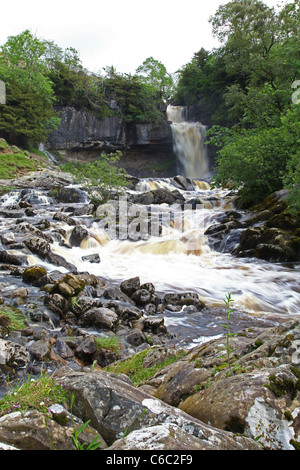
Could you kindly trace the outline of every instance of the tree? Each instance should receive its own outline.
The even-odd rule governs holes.
[[[299,46],[299,29],[300,25],[299,0],[287,5],[278,13],[258,0],[234,0],[229,3],[221,6],[211,20],[215,35],[224,42],[219,52],[223,59],[228,79],[233,79],[232,83],[228,85],[223,97],[228,114],[228,122],[225,128],[212,127],[209,132],[210,138],[208,142],[217,146],[216,171],[215,183],[222,185],[230,184],[233,188],[238,189],[244,203],[250,204],[285,186],[291,192],[288,200],[291,207],[300,209],[299,166],[299,108],[292,103],[292,94],[291,85],[300,75]]]
[[[8,38],[7,42],[1,47],[0,66],[0,79],[6,84],[6,104],[1,106],[0,123],[0,131],[2,135],[12,142],[26,146],[28,142],[37,143],[46,139],[51,130],[60,123],[53,109],[54,97],[52,83],[47,76],[45,65],[43,61],[43,56],[46,50],[46,44],[26,30],[18,36]]]
[[[166,68],[160,61],[156,60],[152,57],[148,57],[136,70],[136,74],[141,74],[141,79],[153,89],[153,91],[158,93],[162,99],[167,100],[171,97],[174,84],[172,76],[168,73]]]

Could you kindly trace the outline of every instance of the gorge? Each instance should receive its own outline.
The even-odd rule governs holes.
[[[44,367],[51,373],[63,374],[64,382],[79,395],[97,380],[96,392],[116,397],[107,404],[109,424],[99,416],[93,419],[93,424],[104,439],[104,446],[109,449],[120,449],[124,428],[134,424],[142,434],[157,431],[157,437],[178,435],[170,443],[171,449],[180,449],[184,441],[187,449],[259,448],[253,440],[262,435],[261,441],[266,448],[291,450],[298,445],[298,417],[297,372],[290,370],[293,344],[299,337],[299,240],[296,220],[285,211],[284,192],[278,192],[252,211],[240,208],[237,193],[229,189],[211,188],[207,174],[199,176],[197,164],[191,176],[145,177],[129,176],[124,196],[113,193],[108,203],[95,205],[93,194],[69,174],[49,163],[48,168],[5,182],[12,189],[1,196],[0,259],[1,310],[2,315],[0,347],[1,397],[8,391],[8,380],[18,381],[26,373],[36,377]],[[219,403],[213,429],[206,429],[202,421],[212,423],[212,415],[205,415],[205,397],[212,389],[210,371],[213,366],[225,392],[233,383],[221,375],[224,367],[231,369],[241,391],[246,387],[248,399],[238,399],[246,408],[239,413],[223,399],[226,410]],[[163,364],[166,357],[175,359],[175,363],[136,387],[118,369],[127,358],[144,352],[149,353],[148,361]],[[0,416],[0,441],[22,448],[32,445],[39,449],[50,444],[37,442],[24,431],[26,438],[14,440],[15,429],[22,421],[21,415],[14,424],[15,413]],[[231,353],[230,365],[224,366],[219,351],[224,351],[226,311],[223,301],[229,292],[234,300],[229,329],[238,352]],[[283,381],[291,381],[295,390],[284,406],[272,391],[265,392],[266,376],[271,382],[278,369]],[[25,326],[12,332],[3,318],[7,309],[17,310],[25,320]],[[121,347],[117,352],[106,347],[96,350],[96,338],[117,338]],[[125,443],[132,449],[148,448],[149,442],[130,441],[131,433]],[[84,421],[90,416],[86,409],[76,405],[73,412]],[[196,146],[202,148],[202,127],[193,125],[197,137]],[[205,152],[199,151],[201,172],[208,170]],[[29,413],[30,427],[36,426],[41,416]],[[107,371],[107,367],[116,365],[117,373]],[[246,366],[236,364],[245,357]],[[141,414],[144,408],[149,411],[145,418]],[[12,426],[13,434],[7,434],[8,426]],[[204,393],[204,408],[199,404]],[[71,151],[75,140],[69,139]],[[241,429],[248,437],[240,437]],[[287,412],[291,418],[287,426]],[[134,417],[127,415],[135,410]]]

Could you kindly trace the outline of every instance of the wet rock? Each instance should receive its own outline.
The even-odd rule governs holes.
[[[28,347],[29,352],[33,358],[39,361],[48,361],[50,358],[51,347],[49,341],[50,340],[45,340],[44,339],[36,341]]]
[[[73,351],[67,343],[67,341],[62,338],[58,338],[57,340],[56,338],[55,344],[53,348],[56,353],[61,357],[66,360],[74,357],[74,353]]]
[[[12,368],[16,370],[27,367],[29,363],[30,357],[29,359],[29,354],[26,348],[14,342],[3,340],[5,339],[0,339],[0,366],[7,366]]]
[[[145,318],[143,323],[144,327],[144,331],[150,331],[155,334],[165,333],[168,331],[167,330],[164,324],[164,317],[158,316],[159,315],[151,317],[151,316]]]
[[[47,254],[47,260],[52,264],[56,266],[61,266],[65,268],[69,271],[76,274],[77,270],[76,266],[67,261],[65,258],[51,251]]]
[[[121,281],[120,288],[126,295],[130,297],[132,294],[140,288],[140,279],[139,277],[136,277],[129,279],[122,282]]]
[[[26,263],[27,260],[25,256],[19,255],[10,254],[10,253],[4,250],[0,250],[0,263],[15,265],[20,266]]]
[[[4,245],[8,245],[15,242],[16,241],[15,236],[13,232],[8,232],[6,233],[1,235],[1,241]]]
[[[186,292],[184,293],[175,293],[165,294],[163,301],[165,304],[173,306],[174,305],[179,307],[188,306],[195,306],[198,310],[202,310],[205,306],[205,305],[199,298],[198,294],[191,292]]]
[[[112,310],[108,308],[104,307],[98,307],[100,308],[95,307],[85,313],[80,319],[82,324],[86,326],[93,326],[100,329],[107,330],[115,330],[118,323],[119,319],[118,315]]]
[[[118,353],[114,351],[110,350],[106,348],[100,348],[96,350],[96,351],[93,355],[93,362],[97,360],[97,364],[101,367],[105,367],[113,363],[119,359],[120,359],[120,357]]]
[[[55,293],[45,296],[44,300],[44,304],[51,310],[55,313],[60,317],[61,317],[66,313],[67,313],[71,306],[71,302],[63,297],[62,295]]]
[[[31,237],[31,238],[24,240],[24,242],[28,249],[33,253],[38,255],[39,257],[44,258],[49,254],[51,249],[50,245],[51,244],[44,239],[39,237]]]
[[[151,302],[152,296],[152,295],[148,290],[144,289],[137,289],[131,296],[132,300],[139,306],[144,306],[149,303]]]
[[[46,276],[47,276],[47,272],[45,268],[38,265],[35,265],[25,269],[22,276],[25,283],[31,284],[38,281]]]
[[[55,199],[63,203],[82,203],[86,202],[86,192],[77,188],[71,187],[64,187],[59,189],[55,195]]]
[[[93,254],[85,256],[82,257],[82,261],[87,261],[91,263],[99,263],[101,262],[100,257],[98,253],[94,253],[96,254]]]
[[[53,215],[53,220],[55,220],[62,221],[71,226],[76,226],[76,221],[68,215],[62,212],[58,212]]]
[[[79,225],[72,230],[69,242],[71,246],[78,247],[79,247],[81,243],[84,239],[88,237],[89,234],[87,229],[83,226]]]
[[[126,324],[139,320],[142,316],[142,311],[132,306],[119,306],[118,313],[123,322]]]
[[[76,356],[80,358],[81,360],[85,362],[90,363],[92,362],[92,358],[94,354],[96,351],[96,347],[95,340],[93,336],[88,335],[77,347],[75,351]]]
[[[137,328],[133,328],[133,329],[128,335],[126,338],[126,341],[133,346],[136,347],[147,342],[147,339],[145,335],[141,330]]]

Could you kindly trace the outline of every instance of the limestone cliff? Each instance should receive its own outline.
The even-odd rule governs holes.
[[[82,160],[89,161],[99,156],[102,151],[111,152],[120,149],[123,153],[122,165],[128,171],[139,176],[150,176],[158,172],[162,173],[162,176],[174,174],[174,159],[170,126],[166,119],[159,126],[151,123],[136,123],[126,124],[119,116],[115,115],[100,119],[92,113],[70,107],[58,109],[61,120],[59,128],[51,133],[45,146],[49,150],[58,150],[66,160]]]

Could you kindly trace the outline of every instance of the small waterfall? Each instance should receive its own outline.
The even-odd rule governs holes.
[[[181,169],[185,176],[189,178],[202,178],[209,175],[209,171],[207,149],[205,144],[206,134],[205,126],[198,122],[187,122],[185,119],[185,115],[186,107],[174,106],[169,105],[167,109],[167,114],[168,120],[172,122],[171,126],[173,139],[173,147]]]

